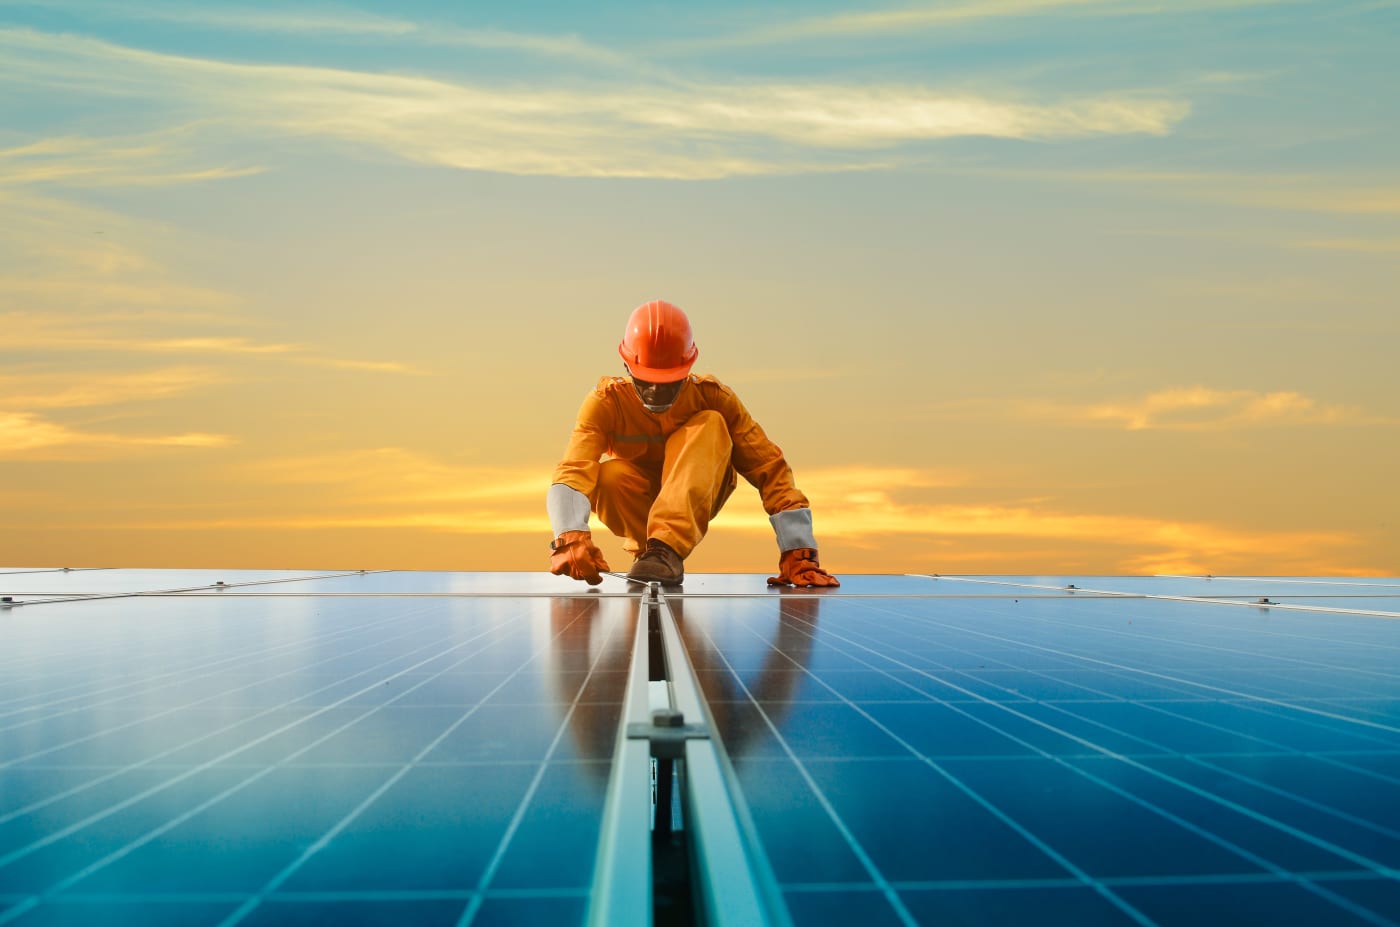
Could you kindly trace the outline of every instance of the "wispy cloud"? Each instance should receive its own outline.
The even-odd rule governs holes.
[[[1342,425],[1375,424],[1382,421],[1353,408],[1324,404],[1295,391],[1219,390],[1197,386],[1162,390],[1130,402],[1095,404],[1068,410],[1071,415],[1090,422],[1102,422],[1132,430],[1155,429],[1210,430],[1260,426]]]
[[[958,420],[982,420],[992,417],[1037,423],[1121,428],[1132,431],[1154,429],[1190,431],[1205,431],[1261,427],[1345,426],[1394,425],[1397,421],[1353,407],[1325,403],[1296,391],[1223,390],[1200,386],[1166,388],[1138,397],[1101,402],[1077,403],[1032,399],[976,399],[948,401],[931,408],[934,417]]]
[[[307,530],[364,528],[411,529],[462,534],[548,533],[550,526],[544,510],[544,497],[552,468],[523,469],[498,466],[468,466],[449,463],[415,450],[399,447],[384,447],[238,463],[237,478],[262,487],[296,487],[296,504],[276,506],[276,513],[254,510],[233,518],[202,519],[196,524],[176,523],[147,524],[142,527],[221,528]]]
[[[725,36],[691,43],[703,46],[733,46],[774,44],[826,38],[848,38],[854,35],[894,35],[1046,16],[1163,16],[1235,8],[1275,6],[1295,4],[1302,0],[1175,0],[1171,4],[1153,0],[951,0],[947,2],[914,4],[898,7],[807,17],[774,23]]]
[[[401,362],[346,359],[325,356],[311,348],[295,343],[265,342],[238,335],[212,335],[154,336],[144,332],[141,319],[97,314],[57,316],[42,316],[31,313],[13,312],[0,314],[0,348],[68,352],[103,352],[125,354],[175,354],[185,357],[269,357],[305,365],[396,374],[422,374],[418,368]]]
[[[162,22],[202,29],[294,35],[321,39],[369,39],[427,45],[467,47],[488,50],[501,50],[614,67],[635,67],[636,60],[572,34],[557,35],[514,32],[496,29],[469,29],[442,22],[419,22],[368,13],[360,9],[327,5],[318,10],[269,9],[211,3],[185,4],[137,2],[122,3],[99,0],[0,0],[0,6],[27,6],[80,13],[84,16],[129,21]]]
[[[1014,545],[1043,542],[1096,546],[1110,551],[1122,572],[1230,572],[1242,563],[1268,563],[1295,568],[1301,563],[1332,568],[1361,549],[1361,539],[1345,531],[1277,531],[1243,528],[1208,522],[1061,510],[1049,502],[976,504],[912,502],[905,499],[909,485],[936,485],[946,478],[936,473],[922,475],[916,470],[872,466],[802,474],[802,483],[812,500],[817,535],[854,547],[887,547],[917,538],[930,542],[965,539],[999,539]],[[736,508],[720,513],[724,525],[754,532],[771,531],[763,513]],[[983,551],[978,555],[986,563],[990,553]]]
[[[1400,187],[1390,178],[1361,179],[1353,175],[1259,171],[1246,174],[1215,171],[1071,170],[1062,171],[989,169],[969,169],[967,173],[1042,181],[1055,181],[1133,187],[1144,192],[1225,204],[1272,210],[1357,216],[1400,216]]]
[[[85,431],[48,420],[33,413],[0,411],[0,460],[30,459],[59,460],[105,458],[126,452],[164,448],[217,448],[236,443],[229,435],[194,432],[169,435],[135,435]]]
[[[40,316],[32,313],[14,312],[0,315],[0,348],[33,350],[98,351],[133,353],[165,353],[219,355],[285,355],[303,350],[300,346],[286,343],[263,343],[240,336],[206,336],[160,337],[123,332],[121,323],[101,315]]]
[[[175,143],[175,138],[189,136],[188,126],[153,133],[141,138],[64,136],[44,139],[27,145],[0,149],[0,186],[59,184],[70,187],[142,186],[224,179],[259,173],[261,168],[254,166],[189,167],[193,156],[188,147]]]
[[[225,377],[218,372],[191,367],[176,367],[130,373],[54,373],[26,375],[0,375],[0,409],[38,409],[94,407],[169,398],[224,381]]]
[[[517,468],[464,466],[445,463],[421,452],[399,447],[384,447],[268,460],[244,466],[244,472],[255,480],[322,488],[337,499],[352,498],[363,504],[437,503],[526,500],[541,507],[552,469],[524,470]]]
[[[384,149],[408,160],[467,169],[523,174],[689,178],[822,170],[869,169],[886,165],[889,155],[861,154],[931,140],[971,136],[1048,141],[1128,134],[1166,134],[1187,115],[1189,104],[1177,99],[1105,94],[1041,102],[994,98],[909,85],[864,86],[757,83],[663,86],[653,82],[570,90],[562,87],[501,89],[420,77],[310,67],[238,64],[154,53],[91,39],[21,30],[0,30],[0,80],[148,99],[178,120],[197,114],[222,131],[239,124],[247,131],[318,137]]]

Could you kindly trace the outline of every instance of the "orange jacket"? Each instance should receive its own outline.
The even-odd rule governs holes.
[[[732,390],[712,376],[692,374],[671,408],[662,414],[647,412],[628,377],[604,376],[583,402],[563,460],[557,465],[552,482],[564,484],[592,498],[603,456],[627,460],[659,476],[663,467],[664,441],[697,412],[711,409],[720,413],[727,424],[733,446],[731,466],[759,491],[765,511],[770,515],[791,509],[809,507],[807,497],[796,488],[791,470],[780,448],[769,439]]]

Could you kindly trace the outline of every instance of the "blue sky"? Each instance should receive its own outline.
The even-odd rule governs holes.
[[[1397,454],[1400,218],[1399,2],[980,0],[916,4],[565,4],[0,2],[0,348],[18,361],[0,378],[0,500],[49,527],[0,560],[96,561],[141,550],[156,564],[338,565],[347,555],[395,565],[532,567],[544,526],[539,495],[584,389],[612,368],[617,331],[631,306],[659,295],[692,311],[706,369],[731,383],[790,455],[841,560],[858,568],[1392,572],[1400,566],[1389,464]],[[741,569],[769,556],[762,516],[749,498],[730,507],[699,554],[712,568]]]

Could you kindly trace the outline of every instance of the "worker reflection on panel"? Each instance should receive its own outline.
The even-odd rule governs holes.
[[[593,512],[636,559],[626,576],[639,582],[682,583],[684,561],[704,537],[709,524],[734,490],[739,474],[757,488],[777,538],[780,553],[778,575],[767,580],[770,585],[839,586],[838,580],[819,565],[808,498],[795,486],[793,474],[780,448],[769,439],[732,390],[712,376],[690,374],[698,354],[687,315],[674,304],[654,299],[631,313],[619,349],[627,376],[604,376],[583,402],[563,460],[558,464],[546,500],[553,533],[551,571],[596,585],[610,568],[592,539],[588,519]]]
[[[794,693],[810,662],[821,605],[821,595],[798,594],[794,592],[777,598],[778,618],[767,658],[755,676],[742,682],[748,691],[744,691],[739,680],[712,646],[703,628],[687,626],[683,619],[684,600],[679,597],[668,601],[694,667],[701,676],[702,689],[725,749],[733,759],[742,757],[753,742],[769,735],[765,724],[745,724],[743,715],[731,715],[732,706],[755,702],[778,728],[792,706]]]
[[[635,604],[624,600],[603,600],[596,597],[554,597],[550,606],[552,639],[548,659],[556,693],[562,700],[561,710],[567,713],[572,702],[569,729],[581,757],[605,759],[612,756],[625,695],[630,635],[628,622],[620,615],[615,625],[603,611],[611,605],[635,613]],[[607,788],[608,766],[603,763],[581,763],[576,765],[601,792]],[[574,683],[577,678],[583,678],[582,686],[596,686],[590,691],[581,693]]]

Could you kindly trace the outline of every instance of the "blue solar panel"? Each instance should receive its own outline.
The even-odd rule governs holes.
[[[769,880],[782,900],[763,917],[773,923],[1400,924],[1400,581],[1292,578],[851,576],[829,591],[768,589],[761,576],[697,575],[657,599],[684,647],[668,671],[695,676],[705,703],[688,717],[697,738],[713,738],[743,844],[737,870],[692,848],[692,878],[752,879],[760,906]],[[637,588],[612,575],[597,590],[544,574],[0,570],[0,592],[16,601],[0,612],[0,924],[578,924],[594,911],[603,859],[622,860],[621,879],[676,878],[612,853],[627,842],[612,821],[624,746],[638,736],[632,704],[647,605]],[[694,797],[675,818],[680,833],[729,813]],[[712,898],[698,920],[737,924]]]
[[[624,598],[519,597],[506,599],[122,598],[12,608],[0,617],[0,923],[458,923],[467,912],[478,925],[520,918],[558,923],[578,922],[585,907],[636,615]]]
[[[867,923],[1390,923],[1400,911],[1400,776],[1400,627],[1388,619],[1147,599],[865,599],[815,596],[729,603],[687,597],[673,605],[745,798],[797,924],[861,917]]]

